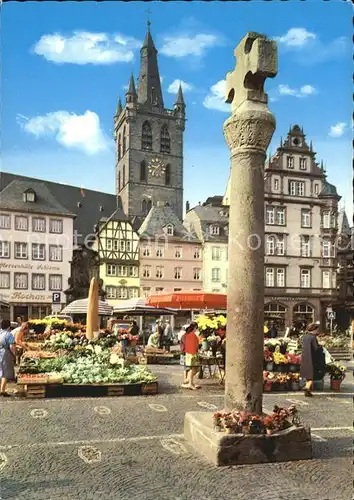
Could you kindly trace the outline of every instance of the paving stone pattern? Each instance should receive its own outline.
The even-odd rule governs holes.
[[[314,459],[310,461],[220,468],[215,467],[193,452],[183,438],[183,419],[186,411],[210,411],[204,403],[212,404],[219,408],[223,406],[222,388],[216,383],[205,380],[201,391],[185,392],[176,388],[176,382],[180,380],[181,372],[175,367],[157,367],[163,392],[159,396],[143,397],[5,401],[0,401],[1,428],[0,449],[0,499],[21,500],[190,500],[350,500],[352,496],[352,407],[350,394],[319,395],[307,400],[301,395],[266,394],[263,405],[270,410],[274,404],[290,404],[286,399],[294,399],[308,404],[299,406],[301,420],[315,428]],[[39,413],[32,410],[47,410],[45,418],[35,418]],[[97,412],[98,407],[110,410]],[[347,382],[346,390],[353,389]]]

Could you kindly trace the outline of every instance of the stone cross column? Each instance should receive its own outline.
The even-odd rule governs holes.
[[[268,100],[263,88],[266,78],[277,76],[277,52],[276,43],[259,34],[250,32],[242,40],[234,52],[237,59],[236,69],[226,76],[226,90],[227,102],[232,103],[232,115],[224,122],[224,134],[231,153],[231,171],[228,291],[228,313],[225,392],[225,409],[244,410],[262,414],[263,372],[264,306],[264,164],[268,147],[275,129],[275,119],[267,107]]]

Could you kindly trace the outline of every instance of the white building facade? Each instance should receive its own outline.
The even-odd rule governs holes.
[[[0,193],[0,292],[1,298],[10,303],[10,317],[13,321],[20,315],[24,320],[40,318],[52,313],[53,293],[60,294],[59,301],[55,307],[59,309],[65,304],[65,298],[63,292],[67,285],[70,274],[70,264],[73,252],[73,215],[58,202],[44,184],[35,182],[13,181]]]

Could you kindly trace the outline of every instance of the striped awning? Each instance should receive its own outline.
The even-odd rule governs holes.
[[[120,305],[114,306],[113,311],[116,314],[120,314],[142,316],[150,316],[173,315],[177,313],[171,309],[166,308],[162,308],[146,305],[146,299],[141,297],[136,299],[130,299],[123,302]]]
[[[74,301],[69,304],[62,310],[60,314],[68,314],[72,315],[79,314],[86,314],[88,306],[88,298],[82,299]],[[112,307],[108,303],[103,301],[99,301],[98,314],[101,316],[110,316],[112,313]]]

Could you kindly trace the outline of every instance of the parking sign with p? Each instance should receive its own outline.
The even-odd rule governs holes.
[[[61,292],[53,292],[52,295],[52,303],[55,304],[61,303]]]

